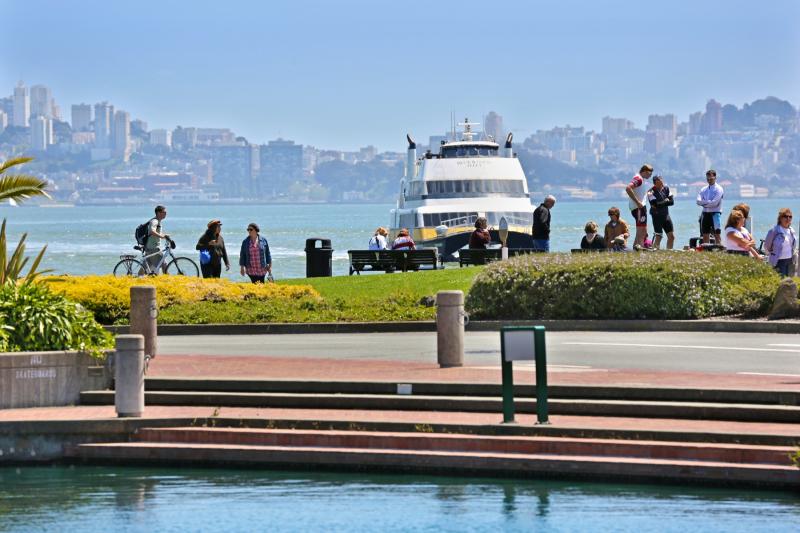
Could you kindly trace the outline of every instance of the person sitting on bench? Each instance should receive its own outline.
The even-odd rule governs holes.
[[[487,249],[487,245],[491,242],[491,238],[488,229],[487,231],[488,222],[485,217],[478,217],[475,222],[475,229],[470,237],[469,244],[469,249]]]
[[[409,229],[403,228],[398,232],[398,236],[394,241],[392,246],[392,250],[415,250],[416,248],[415,243],[409,234]]]

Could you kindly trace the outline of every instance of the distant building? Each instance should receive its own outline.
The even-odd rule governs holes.
[[[132,130],[135,130],[141,133],[146,133],[148,129],[148,125],[147,122],[140,119],[136,119],[131,121],[130,125]]]
[[[376,147],[370,145],[359,149],[359,161],[372,161],[377,155],[377,151]]]
[[[94,105],[94,121],[95,145],[97,148],[106,149],[110,148],[112,144],[111,131],[114,111],[113,107],[106,102],[102,102]]]
[[[484,129],[485,133],[497,142],[501,141],[504,135],[503,120],[502,116],[491,110],[486,117],[484,123]],[[432,152],[433,148],[431,148]]]
[[[149,132],[149,144],[158,146],[171,147],[172,145],[172,132],[168,130],[164,129],[154,129]]]
[[[15,88],[13,96],[14,106],[14,110],[12,120],[12,125],[16,127],[28,127],[30,122],[30,100],[28,90],[24,85],[22,81],[20,81]]]
[[[202,145],[214,146],[218,145],[230,145],[235,143],[236,136],[229,128],[195,128],[195,145]]]
[[[71,107],[71,127],[74,132],[85,132],[90,130],[92,119],[92,109],[90,105],[82,103],[80,104],[73,104]]]
[[[602,134],[611,139],[624,136],[625,132],[634,128],[633,122],[624,118],[614,118],[607,116],[602,118]]]
[[[0,135],[7,128],[8,124],[8,116],[5,112],[5,111],[0,110]]]
[[[53,144],[53,126],[52,119],[39,115],[31,120],[31,149],[37,151],[46,151],[49,146]]]
[[[703,113],[699,111],[692,114],[689,117],[688,134],[693,135],[698,135],[702,133]]]
[[[723,130],[722,129],[723,122],[722,115],[722,105],[712,98],[706,105],[706,111],[703,117],[702,127],[701,132],[705,134],[709,134]]]
[[[197,128],[190,127],[184,128],[178,125],[172,132],[172,144],[176,149],[185,150],[196,148],[197,143]]]
[[[212,157],[213,181],[223,197],[235,197],[239,198],[250,197],[258,194],[256,183],[258,160],[258,146],[246,144],[244,145],[214,146],[210,148]]]
[[[53,118],[53,101],[51,89],[42,85],[35,85],[30,88],[30,116],[33,118],[40,116],[48,118]]]
[[[130,117],[129,113],[120,110],[115,112],[114,117],[114,140],[112,154],[114,157],[126,162],[130,159]]]
[[[278,195],[286,192],[289,185],[303,178],[303,146],[290,140],[278,139],[260,147],[260,165],[259,184],[262,193],[270,195]]]

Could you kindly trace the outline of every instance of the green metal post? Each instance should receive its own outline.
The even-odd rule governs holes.
[[[537,405],[537,424],[549,424],[548,415],[548,393],[546,357],[545,336],[545,330],[544,326],[534,326],[535,361]]]
[[[513,370],[512,361],[505,361],[505,348],[504,337],[501,332],[501,362],[502,384],[503,423],[515,423],[515,414],[513,390]]]

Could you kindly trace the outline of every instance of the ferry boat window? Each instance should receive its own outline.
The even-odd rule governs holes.
[[[473,196],[490,195],[499,195],[516,197],[525,195],[523,182],[520,180],[496,180],[483,179],[479,180],[433,180],[427,182],[427,198],[437,198],[469,195]]]
[[[407,213],[400,215],[399,224],[401,228],[413,228],[417,226],[416,221],[416,213]]]
[[[442,158],[451,158],[474,157],[480,156],[485,157],[498,157],[498,148],[495,148],[487,146],[460,146],[452,147],[442,147],[439,156]]]

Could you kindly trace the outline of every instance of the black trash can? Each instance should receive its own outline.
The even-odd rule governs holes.
[[[331,240],[322,238],[308,238],[306,242],[305,250],[306,254],[306,277],[332,277],[332,255]]]

